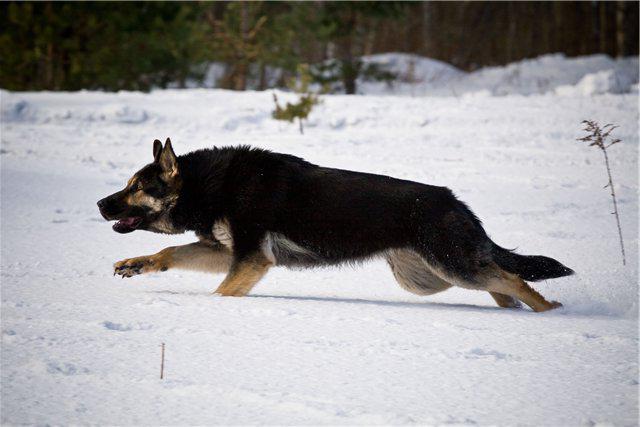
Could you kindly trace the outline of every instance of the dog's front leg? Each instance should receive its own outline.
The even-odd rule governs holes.
[[[232,254],[228,249],[221,245],[213,245],[202,242],[198,242],[180,246],[168,247],[157,253],[152,255],[125,259],[114,264],[114,275],[117,274],[123,277],[131,277],[135,275],[161,271],[165,271],[169,269],[180,269],[211,272],[219,273],[228,271],[232,263]]]
[[[214,293],[224,296],[235,296],[239,297],[247,294],[267,272],[273,264],[263,253],[257,252],[238,261],[234,261],[227,276]]]

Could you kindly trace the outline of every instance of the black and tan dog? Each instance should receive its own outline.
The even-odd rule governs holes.
[[[386,258],[399,284],[408,291],[420,295],[430,295],[455,286],[489,292],[500,307],[518,307],[520,300],[536,311],[545,311],[562,305],[557,302],[548,302],[525,282],[571,275],[573,271],[555,260],[544,256],[522,256],[498,246],[488,237],[479,220],[449,189],[377,175],[320,167],[293,156],[247,147],[229,147],[200,150],[176,157],[168,138],[165,145],[156,139],[153,146],[154,161],[137,172],[128,182],[126,188],[97,202],[101,213],[108,220],[117,220],[112,229],[120,233],[127,233],[138,229],[171,234],[195,231],[199,241],[191,244],[167,248],[154,255],[122,260],[115,264],[115,273],[124,277],[176,268],[228,273],[215,292],[227,296],[245,296],[272,266],[309,267],[355,262],[381,256]]]

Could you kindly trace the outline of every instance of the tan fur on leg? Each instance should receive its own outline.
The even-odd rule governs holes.
[[[559,302],[553,301],[549,302],[540,294],[532,288],[523,280],[519,276],[512,274],[498,268],[498,273],[497,277],[492,277],[487,288],[490,292],[494,292],[510,296],[523,302],[537,312],[542,312],[563,306]]]
[[[407,249],[396,249],[388,252],[387,261],[391,269],[396,280],[402,288],[412,293],[419,295],[431,295],[449,289],[453,285],[434,273],[422,256],[414,251]]]
[[[231,252],[221,245],[216,246],[201,242],[198,242],[181,246],[168,247],[153,255],[131,258],[120,261],[114,264],[114,274],[118,274],[123,277],[130,277],[135,275],[161,271],[165,271],[169,269],[180,269],[211,272],[219,273],[228,271],[232,262],[232,257]]]
[[[499,306],[505,308],[522,308],[521,302],[516,299],[510,296],[494,292],[489,292],[490,294]]]
[[[227,276],[214,293],[226,296],[243,296],[250,292],[257,282],[266,274],[268,270],[273,264],[262,253],[258,253],[245,260],[238,262],[232,266]]]

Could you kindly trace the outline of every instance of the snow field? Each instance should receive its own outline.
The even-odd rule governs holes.
[[[2,306],[2,424],[116,424],[120,425],[289,424],[638,425],[637,237],[638,223],[638,94],[570,95],[421,97],[327,96],[312,114],[304,136],[298,135],[297,126],[271,120],[271,93],[197,90],[132,93],[0,93],[2,108],[1,162]],[[294,271],[274,268],[247,299],[222,298],[209,295],[223,277],[175,271],[123,280],[112,276],[112,262],[194,240],[192,235],[164,236],[141,232],[118,236],[100,216],[94,202],[121,188],[133,172],[151,160],[152,139],[170,137],[178,154],[202,147],[245,143],[298,155],[314,163],[390,175],[449,187],[477,213],[495,242],[527,254],[546,254],[577,270],[576,276],[534,284],[545,297],[563,302],[565,308],[544,314],[497,308],[488,294],[459,289],[428,297],[417,297],[400,289],[382,260],[352,267]],[[580,121],[586,118],[621,126],[614,134],[624,141],[610,152],[629,264],[623,268],[600,152],[574,140],[582,135]],[[167,345],[166,380],[159,381],[160,342]],[[278,92],[283,101],[292,95]]]

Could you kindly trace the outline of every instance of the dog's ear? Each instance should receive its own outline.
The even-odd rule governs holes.
[[[178,176],[178,168],[177,159],[172,147],[171,142],[169,138],[167,138],[165,145],[161,152],[159,156],[159,163],[165,173],[167,174],[172,178]]]
[[[160,155],[163,149],[161,141],[157,139],[155,139],[153,145],[153,153],[154,161],[155,163],[159,162]]]

